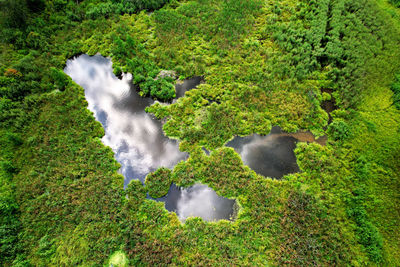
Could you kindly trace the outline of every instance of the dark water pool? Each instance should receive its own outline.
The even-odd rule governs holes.
[[[322,145],[326,143],[326,138],[324,137],[317,139],[309,132],[287,133],[283,132],[279,127],[273,127],[269,135],[261,136],[256,134],[244,137],[236,137],[231,141],[227,143],[227,146],[234,148],[236,152],[240,154],[245,165],[247,165],[257,173],[267,177],[280,179],[287,174],[298,172],[299,170],[294,152],[297,142],[316,142]]]
[[[197,76],[177,83],[175,86],[176,94],[176,98],[179,98],[184,96],[185,92],[190,90],[194,88],[198,85],[203,81],[203,77],[199,76]]]
[[[112,73],[112,63],[110,59],[97,55],[93,56],[81,55],[67,61],[64,71],[78,84],[84,88],[86,100],[88,101],[88,108],[93,112],[96,119],[103,125],[105,132],[102,142],[106,145],[111,147],[115,154],[115,158],[122,166],[120,171],[125,177],[124,186],[127,186],[132,179],[138,179],[143,182],[147,174],[161,167],[173,168],[178,162],[187,159],[188,154],[179,151],[178,142],[166,137],[162,130],[162,123],[153,116],[145,112],[145,108],[154,103],[153,99],[140,97],[131,82],[131,75],[125,74],[120,80]],[[182,220],[190,216],[199,216],[206,220],[229,219],[232,215],[234,201],[220,197],[210,188],[204,185],[197,185],[183,190],[172,185],[168,195],[157,201],[164,201],[167,209],[171,211],[175,211]],[[200,76],[177,85],[177,96],[182,96],[187,91],[197,86],[201,81]]]

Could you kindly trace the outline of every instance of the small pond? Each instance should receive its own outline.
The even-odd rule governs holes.
[[[299,170],[294,152],[297,142],[316,142],[324,146],[326,139],[324,136],[316,140],[313,134],[309,132],[287,133],[283,132],[279,127],[276,126],[271,129],[270,135],[262,136],[256,134],[244,137],[235,137],[234,139],[227,143],[227,146],[234,148],[237,153],[240,154],[245,165],[247,165],[257,173],[267,177],[276,178],[278,179],[287,174],[298,172]]]
[[[100,55],[91,56],[81,55],[67,61],[64,71],[69,76],[78,84],[84,88],[89,110],[93,112],[95,117],[103,126],[105,134],[101,141],[114,151],[116,160],[122,165],[120,171],[125,177],[124,186],[126,187],[132,179],[138,179],[143,182],[147,174],[161,167],[173,168],[178,162],[188,158],[188,154],[179,151],[178,142],[165,136],[162,129],[162,123],[152,115],[145,112],[145,108],[154,103],[153,99],[140,97],[131,81],[132,77],[128,74],[124,75],[119,80],[113,73],[111,60]],[[185,220],[188,216],[199,216],[206,220],[230,219],[235,201],[218,196],[212,189],[204,185],[195,185],[189,188],[181,189],[172,184],[169,194],[157,201],[164,201],[167,209],[171,211],[175,211],[181,220]],[[183,96],[185,92],[197,86],[201,81],[200,76],[180,83],[176,87],[178,97]]]
[[[158,200],[165,202],[165,207],[167,210],[176,212],[181,221],[183,221],[189,217],[200,217],[208,221],[212,221],[224,219],[233,220],[234,214],[235,200],[228,199],[217,195],[215,191],[205,185],[197,184],[188,188],[178,188],[176,185],[172,184],[167,195]]]

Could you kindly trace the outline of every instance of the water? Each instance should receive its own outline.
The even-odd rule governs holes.
[[[165,207],[167,210],[176,212],[181,221],[185,221],[189,217],[200,217],[207,221],[214,221],[224,219],[232,220],[234,212],[235,200],[228,199],[217,195],[216,192],[207,186],[198,184],[188,188],[179,188],[173,184],[172,184],[167,195],[158,200],[165,202]]]
[[[240,154],[245,165],[247,165],[257,173],[267,177],[276,178],[278,179],[287,174],[298,172],[299,170],[294,152],[297,142],[316,142],[321,144],[325,144],[327,138],[322,138],[316,139],[310,132],[286,133],[282,131],[279,127],[273,127],[269,135],[265,136],[261,136],[256,134],[245,137],[236,137],[231,141],[227,143],[227,146],[234,148],[236,152]]]
[[[195,77],[188,79],[182,82],[178,82],[175,87],[176,93],[176,97],[179,98],[184,96],[185,92],[190,90],[194,88],[198,85],[203,81],[203,78],[200,76],[195,76]]]
[[[124,75],[120,81],[112,72],[112,64],[110,60],[98,55],[91,57],[87,55],[81,55],[75,59],[67,61],[67,65],[64,71],[77,83],[85,89],[85,97],[89,104],[88,108],[93,112],[95,117],[103,126],[105,130],[105,135],[102,139],[104,144],[111,147],[115,153],[115,158],[122,164],[121,172],[125,177],[125,186],[133,179],[138,179],[143,182],[146,175],[162,166],[171,168],[179,162],[187,158],[187,154],[180,152],[176,140],[169,139],[163,134],[161,122],[151,115],[145,112],[145,108],[153,103],[153,99],[140,97],[131,83],[131,75]]]
[[[84,88],[86,100],[88,101],[88,108],[93,112],[96,119],[103,125],[105,132],[102,142],[106,145],[111,147],[115,154],[115,158],[122,166],[120,171],[125,177],[124,184],[125,188],[132,179],[138,179],[143,182],[147,174],[161,167],[173,168],[180,161],[187,159],[188,154],[179,151],[178,142],[167,138],[162,131],[162,123],[153,116],[145,112],[145,108],[154,103],[153,99],[140,97],[131,82],[131,75],[123,75],[121,81],[113,74],[111,60],[99,55],[94,56],[82,55],[67,61],[64,70],[73,80]],[[165,202],[168,210],[177,212],[178,216],[183,220],[192,215],[199,216],[206,220],[229,219],[234,201],[217,196],[213,190],[203,185],[198,185],[185,189],[180,189],[173,185],[168,195],[160,200]],[[182,96],[186,92],[199,84],[202,79],[197,77],[177,86],[178,96]]]

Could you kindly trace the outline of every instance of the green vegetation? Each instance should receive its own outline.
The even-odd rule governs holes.
[[[122,251],[116,251],[111,257],[109,261],[109,265],[111,266],[122,267],[128,266],[128,261],[126,256],[124,252]]]
[[[19,248],[18,243],[18,234],[20,226],[19,217],[19,207],[14,193],[15,187],[15,183],[11,177],[17,172],[17,170],[10,160],[13,156],[9,153],[14,150],[17,146],[21,145],[22,140],[18,136],[11,132],[6,132],[2,131],[0,142],[1,146],[0,165],[0,214],[2,215],[0,218],[0,252],[2,256],[1,265],[13,259],[18,252]]]
[[[150,196],[154,198],[158,198],[163,196],[167,194],[170,186],[171,184],[171,172],[169,169],[165,168],[162,167],[153,173],[148,174],[145,179],[145,184],[146,188],[149,193]]]
[[[1,41],[0,66],[0,265],[5,266],[95,266],[112,264],[116,266],[183,265],[244,266],[249,265],[400,266],[400,242],[398,227],[400,223],[400,110],[400,13],[397,1],[375,0],[270,0],[193,0],[189,1],[87,0],[2,0],[0,4]],[[171,105],[156,103],[146,110],[165,120],[164,129],[166,136],[180,140],[180,148],[191,156],[172,170],[161,168],[146,176],[145,187],[138,181],[132,181],[125,190],[112,151],[100,142],[105,131],[88,110],[83,90],[62,72],[67,59],[81,53],[94,54],[99,53],[112,59],[115,75],[130,72],[140,93],[166,102],[175,96],[173,77],[159,77],[160,70],[173,70],[181,79],[198,75],[205,76],[205,82]],[[299,143],[295,151],[301,172],[275,180],[258,175],[246,166],[234,150],[223,145],[235,135],[267,134],[275,124],[287,131],[309,130],[318,135],[328,135],[327,145]],[[199,218],[189,218],[183,225],[174,213],[167,212],[161,203],[146,199],[146,194],[155,197],[165,195],[172,182],[181,187],[201,183],[211,186],[219,195],[237,200],[240,207],[235,221],[206,222]],[[322,101],[333,101],[335,108],[329,115],[321,107]],[[203,153],[202,146],[212,151],[210,155]]]
[[[388,2],[392,3],[395,7],[400,7],[400,1],[398,0],[391,0]]]
[[[394,95],[393,96],[393,102],[394,106],[398,109],[400,109],[400,74],[397,74],[394,82],[393,82],[391,86],[391,90],[392,90]]]

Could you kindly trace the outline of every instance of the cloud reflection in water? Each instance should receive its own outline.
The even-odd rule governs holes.
[[[146,175],[162,166],[172,168],[180,161],[187,158],[187,153],[180,152],[176,140],[167,139],[162,130],[162,123],[151,115],[145,112],[145,108],[153,103],[153,99],[140,97],[131,82],[131,75],[124,75],[121,80],[112,73],[112,61],[99,55],[91,57],[87,55],[82,55],[68,61],[64,70],[73,80],[84,88],[89,110],[93,111],[95,118],[104,126],[105,134],[102,140],[104,144],[111,147],[115,154],[115,158],[122,166],[120,171],[125,177],[124,185],[127,186],[132,179],[138,179],[143,182]],[[166,209],[177,212],[180,219],[184,221],[188,216],[198,216],[209,221],[230,218],[233,212],[234,201],[219,196],[210,188],[204,185],[197,185],[184,189],[172,185],[168,195],[157,200],[165,202]],[[189,79],[187,84],[181,84],[177,86],[178,95],[180,96],[201,82],[201,77]]]
[[[101,122],[105,130],[105,135],[102,139],[104,144],[111,147],[118,162],[122,165],[121,172],[125,177],[125,186],[133,179],[143,180],[148,173],[162,166],[172,168],[178,162],[187,158],[187,154],[180,152],[176,141],[169,139],[163,134],[161,122],[143,110],[153,103],[153,99],[140,97],[135,89],[131,84],[131,75],[124,75],[120,81],[112,72],[112,64],[110,60],[99,55],[91,57],[87,55],[82,55],[74,59],[67,61],[67,65],[64,71],[77,83],[85,89],[85,95],[89,104],[88,108],[94,113],[96,119]]]

